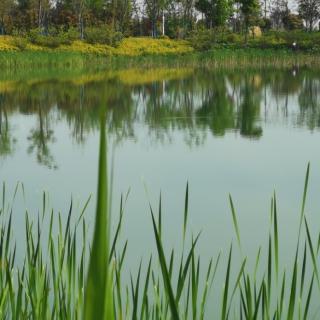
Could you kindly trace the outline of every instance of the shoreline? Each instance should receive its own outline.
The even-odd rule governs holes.
[[[301,52],[295,53],[283,50],[269,49],[268,50],[247,48],[249,49],[237,49],[233,51],[226,49],[216,49],[205,52],[196,52],[185,54],[171,54],[143,55],[131,57],[129,56],[105,56],[75,52],[61,52],[51,51],[35,52],[31,51],[15,52],[0,52],[0,66],[3,72],[11,72],[22,69],[29,70],[34,68],[43,69],[94,70],[125,68],[144,68],[169,67],[219,68],[236,69],[250,68],[255,69],[278,68],[320,68],[320,55]]]
[[[114,48],[106,45],[92,44],[76,41],[68,45],[64,45],[57,48],[48,48],[29,44],[23,49],[19,49],[12,44],[17,38],[5,36],[0,39],[0,66],[6,71],[35,68],[48,69],[70,69],[74,70],[95,69],[138,67],[145,68],[168,66],[178,67],[239,68],[267,68],[320,67],[320,55],[315,51],[300,50],[294,51],[290,49],[281,47],[267,48],[261,48],[226,45],[205,51],[196,51],[187,41],[181,40],[138,38],[125,38],[118,47]]]

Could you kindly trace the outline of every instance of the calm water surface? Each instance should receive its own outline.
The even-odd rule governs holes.
[[[320,73],[312,70],[222,71],[185,69],[125,70],[69,77],[22,80],[0,80],[0,164],[1,180],[7,182],[7,189],[12,191],[18,180],[24,183],[27,196],[27,208],[36,215],[41,204],[43,189],[50,194],[50,206],[66,215],[72,195],[75,205],[81,207],[90,194],[95,194],[97,173],[99,113],[100,107],[107,110],[109,153],[109,164],[113,163],[113,217],[117,217],[121,193],[130,192],[126,207],[123,239],[129,239],[128,261],[133,269],[137,267],[141,256],[146,260],[154,247],[148,201],[156,208],[160,191],[162,191],[165,241],[168,247],[180,248],[184,202],[184,190],[188,180],[190,188],[190,229],[194,234],[202,230],[201,240],[198,250],[204,260],[217,255],[219,250],[227,250],[232,240],[236,240],[228,203],[228,193],[232,194],[238,214],[241,236],[246,252],[254,258],[260,244],[264,246],[268,241],[270,201],[273,191],[277,191],[279,206],[280,254],[283,265],[292,261],[295,247],[305,170],[308,162],[311,162],[310,190],[308,196],[307,212],[313,232],[319,229],[320,197]],[[17,199],[14,231],[18,236],[24,229],[23,219],[25,203]],[[88,222],[92,224],[93,202],[86,215]]]

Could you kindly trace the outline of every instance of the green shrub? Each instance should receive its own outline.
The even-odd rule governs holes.
[[[65,35],[70,42],[72,42],[76,40],[79,40],[80,36],[79,30],[76,28],[72,27],[68,29],[65,33]]]
[[[12,40],[12,44],[20,50],[22,51],[26,49],[28,43],[27,39],[19,37],[14,37]]]
[[[51,35],[57,38],[60,43],[64,45],[68,45],[72,43],[73,41],[81,39],[80,38],[80,34],[78,29],[73,27],[72,27],[67,30],[68,31],[62,30],[62,29],[49,32],[50,34]]]
[[[159,39],[169,40],[171,38],[169,36],[165,35],[161,35],[160,34]]]
[[[262,18],[260,19],[258,24],[260,28],[261,28],[263,32],[269,31],[270,30],[272,26],[272,22],[270,18]]]
[[[242,35],[234,33],[229,30],[225,28],[219,27],[220,28],[208,29],[200,28],[190,33],[188,39],[193,47],[197,50],[203,51],[212,49],[214,47],[223,47],[242,43]]]
[[[303,28],[303,20],[299,15],[291,13],[289,13],[289,14],[285,16],[283,20],[284,26],[286,30],[302,30]]]
[[[49,29],[47,33],[48,34],[45,34],[38,29],[34,29],[29,31],[28,37],[29,41],[33,44],[35,44],[43,47],[52,48],[56,48],[62,45],[70,45],[74,40],[79,39],[79,33],[76,29],[72,28],[67,31],[63,31],[55,29]]]
[[[52,48],[58,48],[61,43],[60,39],[57,37],[49,35],[45,35],[41,33],[39,29],[32,29],[34,30],[30,30],[28,37],[29,41],[33,44],[45,47]]]
[[[204,28],[200,28],[195,30],[190,33],[187,39],[191,44],[194,49],[201,51],[205,51],[210,49],[213,47],[215,40],[213,31]]]
[[[119,44],[123,37],[123,33],[114,31],[108,26],[102,26],[100,27],[91,27],[86,29],[85,32],[84,37],[85,35],[85,41],[91,44],[105,44],[116,47]]]
[[[239,34],[234,33],[230,33],[226,35],[226,41],[229,43],[240,43],[242,38],[241,37]]]

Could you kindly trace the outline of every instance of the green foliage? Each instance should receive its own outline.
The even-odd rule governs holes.
[[[190,33],[187,39],[196,50],[203,51],[208,50],[212,48],[214,43],[214,35],[212,30],[208,30],[203,28],[200,28]]]
[[[303,22],[302,18],[298,15],[296,14],[290,13],[284,17],[283,22],[285,29],[290,30],[299,30],[303,29]]]
[[[28,40],[33,44],[49,48],[57,48],[62,45],[69,45],[75,40],[78,38],[78,34],[74,28],[70,28],[67,32],[63,31],[60,31],[55,29],[49,30],[48,34],[44,34],[41,30],[37,29],[33,29],[29,31],[28,36]]]
[[[233,3],[229,0],[197,0],[195,4],[195,8],[199,11],[204,14],[206,22],[207,27],[211,27],[209,28],[220,26],[225,26],[228,18],[232,15],[233,9]]]
[[[161,35],[157,38],[164,40],[168,40],[171,38],[169,36],[165,35]]]
[[[258,24],[259,18],[260,8],[260,4],[258,0],[240,0],[241,7],[241,11],[244,17],[244,22],[245,26],[246,34],[248,33],[248,28],[251,26]]]
[[[272,22],[270,18],[263,18],[259,20],[258,26],[265,32],[270,30],[272,26]]]
[[[293,49],[292,43],[296,42],[296,50],[307,52],[319,52],[320,48],[320,32],[313,32],[307,33],[301,30],[294,30],[292,31],[269,31],[265,32],[259,37],[254,37],[248,38],[246,45],[247,49],[249,47],[257,49],[269,49],[280,50],[284,49],[291,50]],[[203,51],[220,48],[228,48],[241,49],[245,42],[245,38],[237,33],[233,33],[228,30],[217,28],[210,30],[204,28],[200,28],[190,33],[188,40],[195,49],[199,51]]]
[[[28,42],[27,39],[19,37],[14,37],[12,41],[12,44],[20,50],[22,51],[26,49],[27,47]]]
[[[311,32],[314,28],[320,17],[320,2],[317,0],[298,0],[298,10],[299,14],[304,20],[306,25],[306,29]]]
[[[214,48],[228,46],[233,46],[241,43],[242,37],[238,34],[234,33],[227,29],[222,27],[218,27],[211,29],[199,28],[189,34],[188,40],[191,44],[196,50],[203,51],[208,50]]]
[[[98,27],[92,27],[86,28],[85,33],[85,41],[91,44],[104,44],[116,47],[119,44],[123,37],[122,33],[120,32],[113,31],[111,27],[104,25],[106,26]]]

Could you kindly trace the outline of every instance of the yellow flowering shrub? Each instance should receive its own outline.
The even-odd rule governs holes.
[[[109,55],[113,54],[114,48],[110,46],[102,44],[91,44],[78,40],[79,41],[75,41],[70,45],[64,45],[60,46],[57,50],[62,51],[69,51],[81,53],[86,54],[108,55]]]
[[[19,49],[12,44],[12,40],[13,38],[9,36],[0,36],[0,51],[15,51]]]
[[[115,48],[104,44],[90,44],[79,40],[74,42],[69,45],[62,45],[57,48],[51,49],[37,45],[28,42],[23,50],[34,51],[61,51],[76,52],[86,54],[93,54],[110,56],[111,55],[125,56],[154,55],[182,54],[194,51],[187,41],[166,39],[156,39],[144,37],[138,38],[129,37],[124,39],[120,42],[119,46]],[[10,36],[0,36],[0,51],[20,51],[19,43],[18,39]]]
[[[115,50],[116,55],[130,56],[149,55],[157,55],[180,54],[187,53],[193,51],[193,48],[185,41],[180,40],[162,39],[156,39],[144,37],[136,38],[130,37],[123,40]]]

